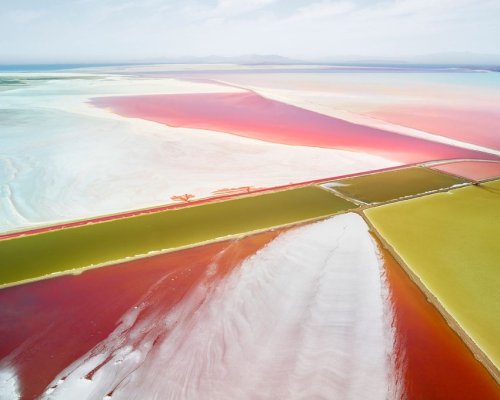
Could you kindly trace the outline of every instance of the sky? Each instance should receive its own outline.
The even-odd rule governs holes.
[[[275,54],[300,60],[332,60],[345,58],[409,60],[418,55],[449,53],[499,54],[500,24],[500,0],[42,0],[0,0],[0,63],[75,63],[160,61],[177,57],[218,55],[233,56],[248,54]]]

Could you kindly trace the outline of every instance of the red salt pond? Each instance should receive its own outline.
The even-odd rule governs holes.
[[[431,167],[433,169],[467,178],[473,180],[478,181],[496,178],[500,177],[500,162],[491,162],[469,161],[462,161],[460,162],[456,162],[438,165]]]
[[[374,154],[405,163],[411,163],[455,158],[498,159],[496,156],[421,139],[352,123],[283,103],[265,98],[253,92],[244,93],[214,93],[159,95],[149,95],[95,98],[91,101],[96,106],[108,108],[119,115],[153,121],[176,127],[196,128],[224,132],[260,140],[291,145],[331,148]]]
[[[138,317],[144,319],[165,315],[202,281],[215,261],[218,266],[211,280],[220,280],[238,266],[242,260],[256,252],[279,235],[283,231],[275,231],[252,236],[243,239],[213,244],[88,271],[78,276],[66,276],[0,290],[0,367],[13,367],[19,380],[22,399],[36,398],[63,369],[104,340],[115,330],[123,315],[137,304],[149,303],[152,307],[145,307]],[[388,252],[381,249],[390,293],[391,306],[395,315],[394,324],[396,332],[396,356],[403,386],[402,399],[500,399],[500,390],[493,379],[448,326],[442,317],[429,303]]]
[[[410,279],[390,253],[377,243],[384,261],[385,271],[390,293],[391,303],[394,315],[396,358],[397,364],[400,368],[404,386],[402,398],[409,400],[452,399],[456,400],[489,399],[500,399],[500,388],[494,379],[476,359],[459,337],[452,330],[438,311],[427,300],[424,295]]]
[[[88,271],[78,276],[65,276],[0,290],[0,366],[12,366],[18,375],[22,399],[32,399],[41,394],[59,372],[102,341],[115,329],[123,314],[139,301],[152,286],[160,284],[160,290],[155,291],[157,298],[147,300],[158,302],[160,310],[168,310],[181,300],[200,280],[216,258],[218,265],[218,273],[227,274],[244,259],[255,252],[278,235],[278,231],[251,236],[240,240],[223,242],[129,262],[123,264]],[[216,275],[212,279],[222,278]]]
[[[476,109],[470,107],[466,108],[421,105],[417,106],[401,106],[393,105],[389,108],[375,111],[367,113],[369,116],[389,122],[421,130],[439,135],[490,148],[500,150],[500,113],[499,111]]]

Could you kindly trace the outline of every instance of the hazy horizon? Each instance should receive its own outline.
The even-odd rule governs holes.
[[[35,61],[5,62],[0,61],[0,65],[5,67],[12,66],[89,66],[134,65],[167,64],[217,64],[280,65],[292,65],[296,64],[313,65],[342,65],[393,66],[433,65],[438,66],[442,65],[461,66],[500,66],[500,54],[488,54],[460,53],[448,53],[419,55],[400,59],[379,57],[343,56],[334,57],[293,59],[277,54],[241,54],[232,56],[222,55],[195,56],[185,55],[175,57],[132,59],[72,60]]]
[[[205,57],[214,55],[232,57],[248,54],[275,54],[293,59],[309,61],[332,61],[350,59],[378,59],[411,62],[416,58],[434,54],[446,61],[441,55],[450,55],[452,63],[459,53],[470,63],[499,62],[500,58],[496,38],[500,37],[500,2],[492,0],[442,0],[438,2],[429,0],[319,0],[315,1],[295,0],[185,0],[145,0],[141,1],[97,0],[47,0],[43,5],[34,0],[3,4],[0,46],[0,64],[148,62],[175,59],[181,57]]]

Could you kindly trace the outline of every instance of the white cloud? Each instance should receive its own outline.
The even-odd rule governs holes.
[[[330,18],[348,13],[358,8],[358,7],[354,2],[344,1],[328,1],[324,1],[316,2],[299,8],[290,16],[286,17],[279,22],[283,23],[304,22],[314,19]]]
[[[244,14],[261,9],[275,2],[275,0],[218,0],[217,4],[213,12],[213,16],[222,17],[236,16]]]
[[[136,60],[187,55],[199,56],[212,54],[235,55],[252,53],[279,54],[295,58],[324,58],[340,55],[354,55],[358,57],[388,56],[398,58],[414,55],[445,52],[499,53],[496,37],[500,37],[500,1],[496,0],[143,0],[75,0],[71,2],[55,0],[46,3],[42,10],[38,0],[25,0],[22,11],[12,1],[2,10],[7,17],[0,26],[1,62],[35,56],[51,59],[56,57],[95,60],[105,56],[109,59],[132,59]]]
[[[243,17],[250,13],[258,11],[269,6],[278,0],[218,0],[214,6],[207,5],[206,2],[198,1],[185,4],[182,10],[185,17],[192,19],[199,20],[216,19],[219,21],[223,21],[232,18]]]
[[[12,11],[8,13],[8,17],[13,23],[18,24],[25,24],[33,21],[43,17],[46,13],[46,11],[42,10],[18,9]]]

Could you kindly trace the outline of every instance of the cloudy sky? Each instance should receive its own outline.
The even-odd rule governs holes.
[[[471,52],[481,54],[500,54],[500,0],[42,0],[0,0],[0,63],[146,61],[183,56],[262,54],[276,54],[299,59],[334,59],[339,57],[372,58],[388,57],[402,59],[424,54],[456,52]]]

